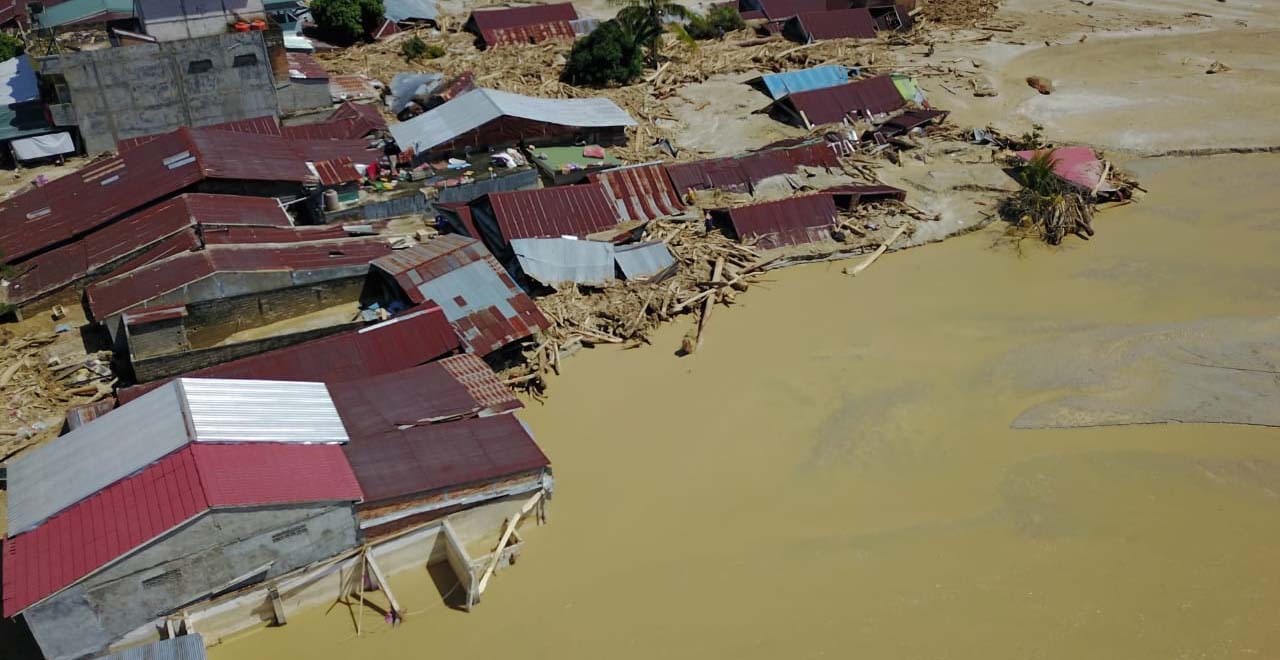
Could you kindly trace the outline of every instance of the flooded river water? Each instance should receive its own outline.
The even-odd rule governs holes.
[[[841,263],[780,271],[713,316],[704,348],[694,357],[673,357],[685,327],[665,328],[648,349],[588,351],[567,361],[548,402],[521,413],[554,463],[557,485],[549,526],[529,529],[522,562],[497,577],[479,608],[470,615],[446,608],[426,572],[392,578],[410,619],[395,629],[379,621],[359,640],[345,606],[295,615],[284,628],[258,631],[211,649],[213,659],[286,658],[813,658],[1259,658],[1280,656],[1280,575],[1273,556],[1280,545],[1280,429],[1231,425],[1169,424],[1060,430],[1014,430],[1009,423],[1047,393],[1023,390],[1006,373],[1010,354],[1090,329],[1220,318],[1273,317],[1280,313],[1279,155],[1150,160],[1129,164],[1152,192],[1144,203],[1102,213],[1093,242],[1071,241],[1058,252],[1033,245],[1022,257],[992,246],[996,228],[887,257],[856,279],[840,274]]]

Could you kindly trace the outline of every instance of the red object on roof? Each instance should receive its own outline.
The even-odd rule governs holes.
[[[588,175],[588,180],[601,185],[606,196],[623,221],[652,219],[682,213],[685,209],[661,164],[649,164],[639,166],[618,168]]]
[[[90,311],[97,321],[143,304],[163,294],[221,272],[312,270],[369,263],[391,252],[391,248],[380,238],[358,238],[343,240],[300,243],[284,245],[268,244],[244,245],[212,245],[201,251],[179,254],[95,284],[86,289],[86,297]]]
[[[719,189],[738,192],[748,192],[763,179],[779,174],[794,173],[800,166],[838,168],[839,163],[835,153],[824,143],[818,142],[789,148],[761,151],[728,158],[709,159],[680,163],[670,163],[663,166],[677,192],[683,194],[690,190]]]
[[[393,278],[413,303],[422,303],[429,300],[442,307],[459,338],[467,349],[483,356],[549,326],[549,322],[529,297],[520,289],[479,240],[448,234],[380,258],[372,265]]]
[[[384,374],[421,364],[459,350],[461,344],[440,307],[431,306],[405,313],[388,321],[186,373],[184,377],[228,378],[337,382]],[[117,397],[122,405],[168,382],[164,380],[120,389]]]
[[[329,383],[328,389],[349,436],[353,438],[376,435],[399,426],[438,422],[453,419],[503,413],[519,409],[522,405],[509,388],[501,383],[491,368],[479,357],[473,354],[462,354],[403,370],[361,379]]]
[[[836,222],[837,212],[831,195],[819,193],[728,209],[727,215],[739,239],[745,241],[756,239],[756,244],[766,249],[790,245],[798,245],[830,239],[830,229]]]
[[[10,288],[10,303],[21,303],[52,292],[91,275],[100,275],[115,271],[128,272],[118,268],[122,260],[133,255],[140,255],[171,238],[186,233],[190,236],[179,238],[175,245],[181,246],[162,256],[197,247],[192,229],[198,225],[255,225],[279,227],[291,227],[291,220],[276,200],[269,198],[199,194],[181,195],[107,225],[86,235],[82,240],[60,246],[24,261]],[[148,262],[158,258],[153,254]]]
[[[3,615],[10,617],[156,540],[213,508],[362,500],[364,496],[340,445],[249,444],[192,444],[168,455],[139,472],[109,486],[51,518],[34,529],[3,541]]]
[[[350,442],[342,447],[365,493],[365,505],[393,501],[447,488],[479,483],[546,467],[551,463],[520,420],[513,415],[505,414],[414,427],[402,430],[391,428],[378,435],[351,438]]]
[[[618,224],[619,218],[617,211],[610,202],[601,183],[515,191],[490,193],[473,202],[473,206],[487,202],[492,210],[502,236],[506,241],[525,238],[556,237],[568,235],[581,237],[612,228]]]
[[[308,54],[296,52],[286,52],[290,79],[297,79],[323,81],[327,83],[329,79],[329,73],[315,58]]]
[[[546,39],[562,37],[572,39],[575,33],[569,22],[579,19],[572,3],[562,3],[492,10],[474,10],[466,25],[466,29],[480,35],[484,46],[493,46],[506,43],[535,43]]]
[[[790,108],[798,114],[802,113],[811,125],[842,122],[849,114],[863,115],[867,110],[874,114],[887,113],[902,107],[906,103],[890,76],[884,75],[832,87],[793,93],[774,103]]]
[[[868,39],[875,38],[876,32],[875,22],[867,8],[858,8],[816,12],[801,12],[792,19],[806,36],[806,41],[812,41],[843,38],[853,38]]]

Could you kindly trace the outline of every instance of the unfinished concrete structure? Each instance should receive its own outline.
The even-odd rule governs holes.
[[[118,140],[155,134],[186,126],[204,126],[257,117],[274,116],[279,112],[270,55],[262,32],[247,32],[48,56],[37,59],[37,69],[54,91],[50,109],[55,125],[78,127],[87,153],[114,152]]]
[[[230,24],[267,18],[262,0],[219,0],[215,2],[196,0],[135,0],[135,15],[146,34],[162,42],[196,38],[227,33]]]
[[[163,387],[11,462],[8,536],[4,543],[3,614],[23,617],[46,658],[74,658],[102,653],[136,629],[149,629],[151,638],[180,608],[278,576],[351,550],[358,542],[351,504],[364,497],[339,445],[348,438],[322,384],[250,381],[184,380]]]

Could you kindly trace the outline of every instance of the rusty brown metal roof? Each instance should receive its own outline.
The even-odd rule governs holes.
[[[660,163],[649,164],[618,168],[588,175],[588,180],[601,185],[606,196],[612,204],[622,221],[647,220],[683,213],[684,207]]]
[[[883,75],[842,85],[794,93],[774,103],[775,106],[782,106],[805,118],[812,125],[843,122],[851,114],[862,114],[869,111],[872,115],[890,112],[903,107],[906,103],[890,76]]]
[[[614,227],[619,223],[618,212],[610,202],[602,184],[592,184],[517,191],[489,193],[473,204],[483,204],[487,199],[503,238],[508,241],[516,239],[570,236],[582,237]]]
[[[569,22],[579,17],[572,3],[565,3],[473,11],[466,25],[466,29],[479,34],[485,47],[508,43],[525,43],[536,42],[551,38],[574,38],[574,32]]]
[[[664,168],[677,192],[683,194],[690,190],[718,189],[739,192],[748,192],[763,179],[779,174],[795,172],[800,166],[821,167],[839,167],[839,162],[834,152],[822,141],[792,147],[766,150],[732,157],[666,164]]]
[[[863,8],[810,12],[800,12],[791,19],[806,37],[804,41],[812,41],[845,38],[874,39],[876,34],[876,25],[869,10]]]
[[[830,240],[830,230],[837,220],[837,211],[831,195],[818,193],[749,205],[730,209],[725,213],[739,239],[745,241],[755,240],[757,245],[766,249]]]

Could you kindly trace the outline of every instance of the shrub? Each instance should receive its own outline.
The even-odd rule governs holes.
[[[725,33],[745,28],[745,23],[734,6],[724,5],[714,6],[706,15],[696,15],[691,17],[685,29],[688,34],[695,39],[703,40],[723,37]]]
[[[313,0],[310,6],[311,16],[324,37],[341,44],[348,44],[364,38],[376,31],[384,18],[384,9],[382,0]]]
[[[603,23],[593,32],[575,42],[561,78],[570,84],[600,86],[613,83],[626,84],[638,77],[643,69],[643,59],[642,46],[636,42],[635,37],[617,21],[611,20]]]
[[[22,54],[25,50],[25,44],[22,40],[7,33],[0,33],[0,61],[8,60]]]
[[[406,60],[411,61],[423,58],[434,59],[443,56],[446,52],[444,48],[438,45],[434,44],[429,45],[415,34],[403,42],[401,48],[401,53]]]

